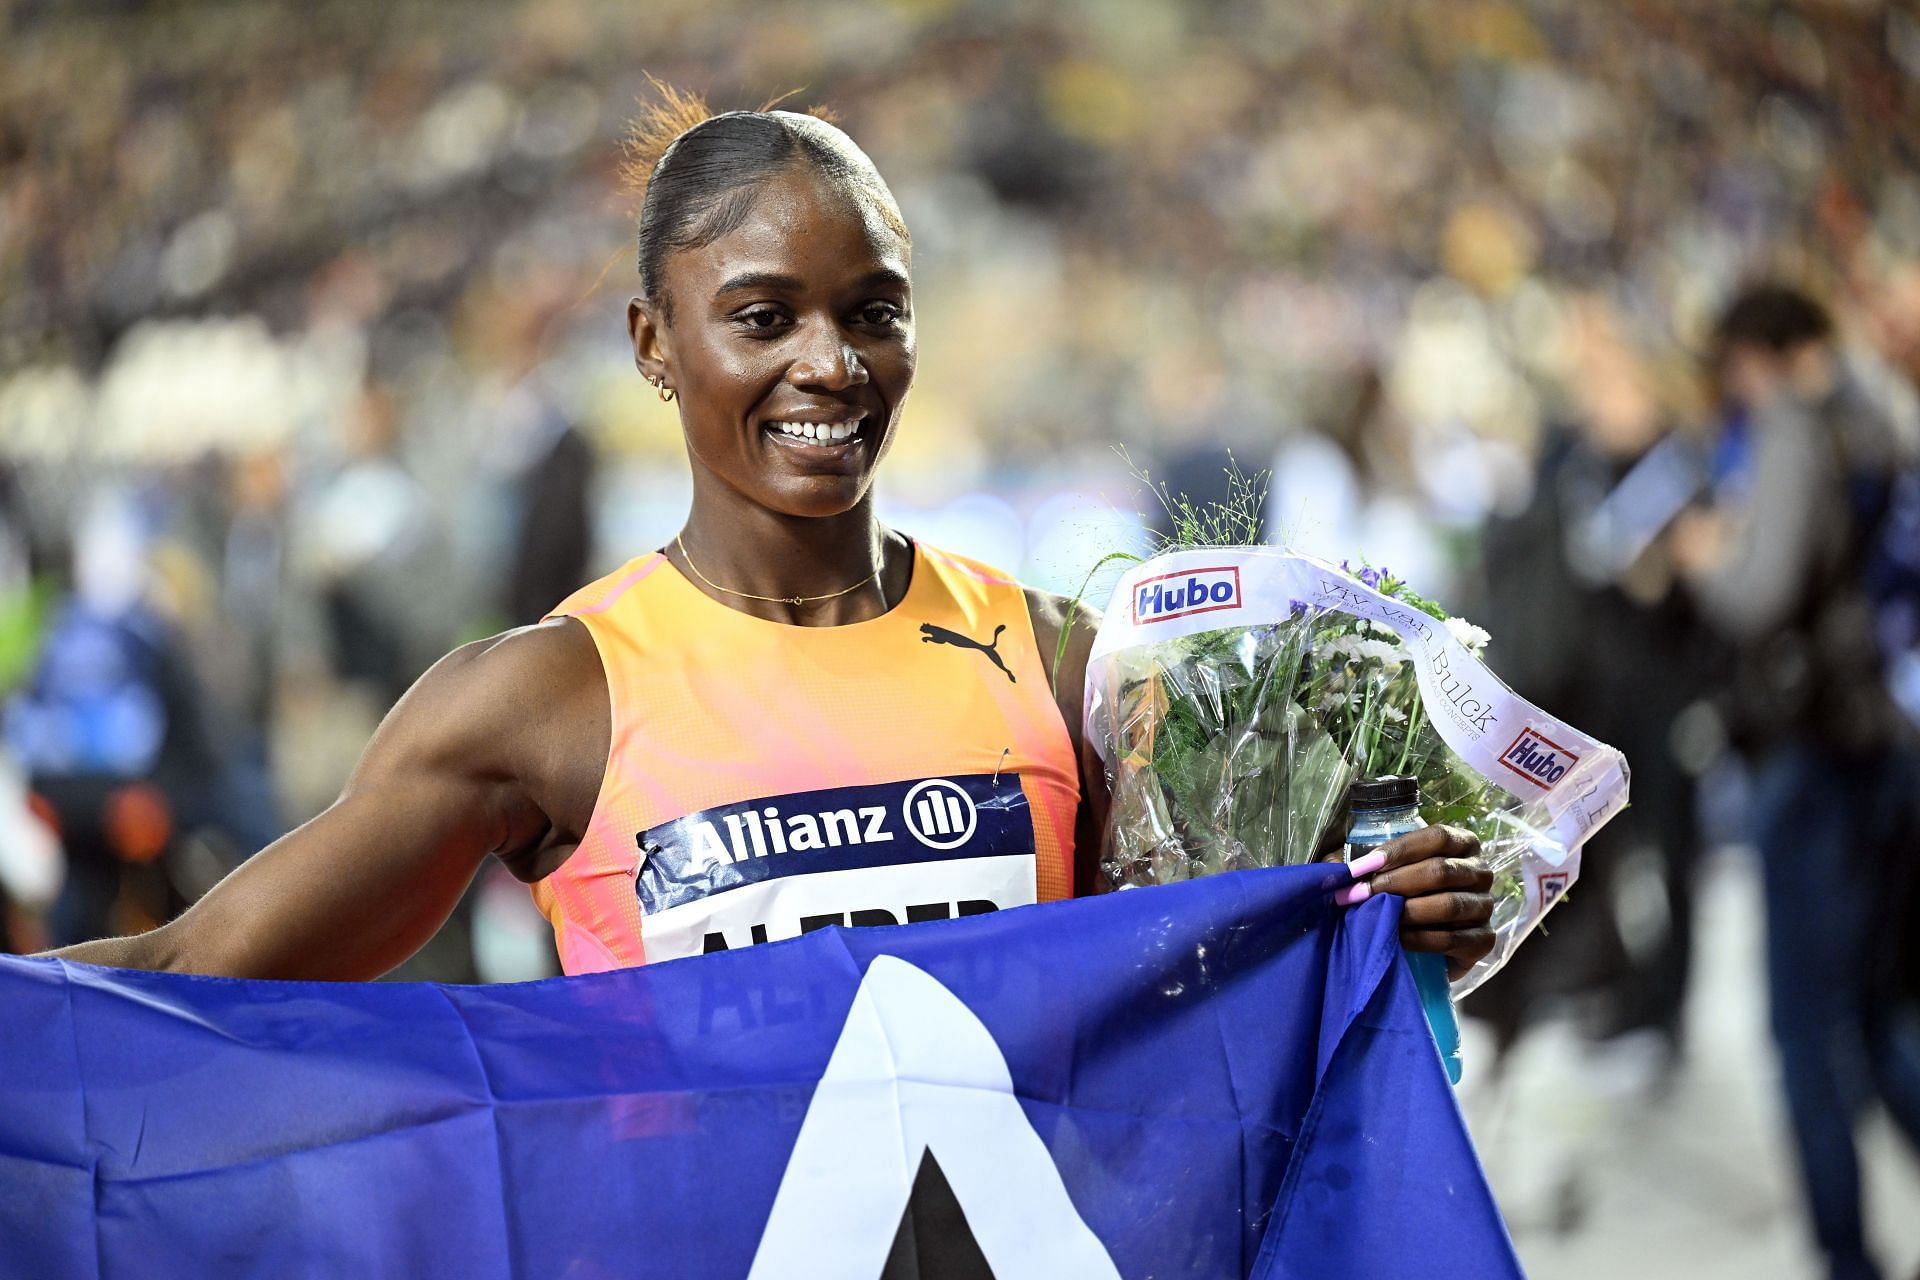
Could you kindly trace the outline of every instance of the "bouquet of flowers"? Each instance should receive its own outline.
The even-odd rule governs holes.
[[[1115,888],[1154,884],[1247,867],[1304,863],[1339,852],[1346,827],[1345,796],[1355,780],[1395,775],[1418,778],[1424,820],[1475,831],[1496,877],[1495,950],[1454,988],[1461,995],[1491,976],[1578,875],[1580,844],[1626,804],[1627,770],[1619,752],[1557,721],[1513,694],[1481,661],[1490,637],[1420,596],[1385,569],[1330,564],[1271,546],[1178,549],[1138,564],[1118,582],[1089,661],[1086,730],[1107,766],[1113,801],[1103,847],[1103,872]]]

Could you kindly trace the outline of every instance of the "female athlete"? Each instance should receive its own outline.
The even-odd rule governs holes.
[[[369,980],[393,969],[439,929],[489,854],[534,888],[570,974],[785,938],[815,927],[929,920],[1091,892],[1107,795],[1101,766],[1081,740],[1083,681],[1095,613],[882,527],[874,515],[872,479],[893,440],[916,366],[909,235],[887,186],[857,145],[823,118],[775,110],[708,115],[700,102],[671,93],[636,129],[633,168],[646,187],[639,227],[639,292],[627,323],[639,373],[679,406],[693,478],[692,506],[679,537],[572,596],[545,622],[460,648],[435,665],[387,715],[336,803],[238,868],[176,921],[142,935],[80,944],[55,954],[101,965],[280,979]],[[1369,890],[1406,896],[1401,937],[1410,949],[1446,953],[1457,975],[1490,950],[1491,881],[1470,834],[1434,827],[1393,842]],[[1055,681],[1050,662],[1064,628],[1068,645]]]

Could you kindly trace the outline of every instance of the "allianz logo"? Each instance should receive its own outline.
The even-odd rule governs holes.
[[[1135,584],[1132,599],[1135,623],[1159,622],[1195,613],[1236,608],[1243,604],[1238,566],[1226,566],[1162,575]]]
[[[776,804],[711,818],[697,818],[691,823],[695,862],[732,863],[788,853],[878,844],[895,841],[894,814],[885,806],[851,806],[832,809],[784,813]],[[976,804],[968,792],[950,779],[926,779],[909,788],[901,802],[898,818],[907,833],[926,847],[944,851],[963,846],[974,836],[978,818]]]
[[[1563,778],[1571,766],[1578,763],[1580,756],[1553,742],[1529,727],[1521,732],[1501,757],[1501,763],[1537,786],[1549,789]]]

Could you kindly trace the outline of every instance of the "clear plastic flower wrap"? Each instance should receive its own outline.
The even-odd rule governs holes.
[[[1480,660],[1487,633],[1441,611],[1384,570],[1338,567],[1275,547],[1232,547],[1177,550],[1137,565],[1117,583],[1089,663],[1085,729],[1105,763],[1113,798],[1101,856],[1105,876],[1118,889],[1250,867],[1296,864],[1338,854],[1346,826],[1346,789],[1357,779],[1408,774],[1420,781],[1423,818],[1473,830],[1496,877],[1495,950],[1454,986],[1463,995],[1496,971],[1578,876],[1581,844],[1626,804],[1628,773],[1620,753],[1519,699]]]

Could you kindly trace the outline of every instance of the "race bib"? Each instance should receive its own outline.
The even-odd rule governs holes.
[[[1036,902],[1035,840],[1029,807],[1017,773],[1002,772],[818,790],[750,800],[691,813],[638,834],[641,860],[635,883],[643,918],[642,939],[648,963],[788,938],[822,927],[912,923],[992,911]]]

